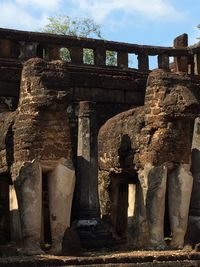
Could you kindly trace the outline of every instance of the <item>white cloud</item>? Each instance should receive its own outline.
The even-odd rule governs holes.
[[[168,0],[0,0],[0,8],[1,12],[0,21],[0,27],[4,27],[31,30],[37,30],[42,28],[46,23],[48,17],[53,16],[60,13],[65,15],[78,16],[76,17],[84,16],[93,18],[96,21],[101,23],[105,22],[110,27],[117,27],[129,23],[133,23],[134,19],[136,24],[146,19],[150,19],[164,21],[174,21],[183,18],[183,14],[175,9],[172,5],[169,4]],[[114,11],[117,11],[118,16],[116,17]]]
[[[114,11],[118,11],[119,10],[126,13],[139,14],[151,19],[168,20],[178,20],[183,18],[183,14],[175,9],[172,5],[163,0],[150,0],[152,1],[146,0],[107,0],[72,0],[72,3],[76,5],[80,12],[84,13],[93,17],[97,21],[101,22],[108,18],[110,14]]]
[[[198,38],[200,34],[199,28],[198,30],[197,25],[195,25],[188,34],[189,39],[188,41],[189,45],[192,45],[198,42],[200,41],[196,38]]]
[[[0,8],[1,12],[0,21],[0,27],[11,28],[27,30],[38,30],[43,27],[46,23],[49,16],[48,12],[45,10],[40,10],[42,11],[37,13],[39,14],[34,14],[31,9],[30,6],[24,6],[23,3],[26,0],[19,0],[15,1],[8,1],[4,2],[4,1],[0,2]],[[40,2],[36,0],[32,0],[30,1],[38,2]]]
[[[34,8],[38,8],[44,10],[42,11],[46,10],[49,11],[47,10],[53,11],[58,10],[61,2],[61,0],[16,0],[16,3],[24,7],[24,8],[30,6]]]

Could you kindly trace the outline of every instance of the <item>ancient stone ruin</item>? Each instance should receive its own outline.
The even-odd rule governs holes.
[[[186,33],[174,39],[174,47],[146,46],[47,34],[0,29],[0,222],[0,245],[15,244],[17,254],[36,255],[46,253],[57,255],[75,254],[73,250],[80,251],[80,247],[89,249],[94,248],[122,246],[128,244],[131,249],[183,249],[186,245],[192,248],[200,242],[200,179],[199,175],[200,145],[199,119],[200,107],[200,45],[188,47]],[[84,63],[84,49],[92,49],[95,63],[90,65]],[[116,51],[116,66],[107,66],[106,51]],[[63,48],[70,50],[71,62],[61,61],[60,52]],[[149,70],[149,58],[157,55],[158,63],[153,70]],[[128,54],[134,54],[138,64],[135,68],[129,66]]]

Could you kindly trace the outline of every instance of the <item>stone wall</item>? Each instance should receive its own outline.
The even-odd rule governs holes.
[[[169,200],[169,207],[171,204],[171,210],[179,210],[176,206],[179,201],[175,197],[180,195],[185,196],[187,192],[181,193],[178,191],[181,183],[186,189],[191,188],[191,184],[184,185],[187,182],[186,175],[181,174],[182,180],[181,182],[176,181],[172,175],[182,164],[188,167],[188,174],[190,169],[193,126],[195,117],[198,116],[200,95],[199,90],[200,86],[199,79],[193,78],[182,73],[177,74],[159,69],[150,72],[147,83],[144,106],[129,110],[121,113],[108,120],[102,127],[99,132],[99,165],[100,169],[99,182],[100,199],[102,214],[111,220],[113,232],[122,238],[126,233],[127,222],[122,218],[127,218],[127,206],[123,201],[128,196],[128,184],[136,184],[136,190],[135,194],[136,202],[133,216],[135,221],[132,227],[132,237],[138,236],[133,245],[138,246],[141,241],[145,245],[148,239],[140,239],[143,234],[147,231],[148,225],[141,226],[145,221],[145,219],[138,223],[138,218],[142,219],[142,212],[146,209],[147,213],[154,219],[158,221],[157,216],[161,214],[165,208],[165,194],[160,192],[159,198],[162,195],[163,204],[156,199],[156,191],[160,182],[165,175],[159,174],[159,168],[165,168],[167,183],[163,186],[164,190],[168,187],[168,200],[170,192],[176,189],[176,195],[173,200]],[[138,197],[141,187],[143,191],[144,203],[148,203],[147,206],[143,211],[142,205],[143,199]],[[152,175],[148,174],[148,168],[157,170]],[[189,202],[184,200],[182,204],[189,208]],[[155,200],[156,208],[148,204]],[[163,229],[163,216],[159,226]],[[137,212],[140,212],[137,218]],[[120,189],[124,186],[123,190]]]
[[[77,133],[77,125],[78,105],[79,101],[93,101],[97,103],[98,124],[98,128],[108,119],[118,113],[136,106],[142,105],[144,101],[145,86],[147,77],[147,73],[142,73],[135,70],[130,70],[125,72],[121,70],[110,68],[104,69],[99,67],[85,66],[75,66],[64,62],[63,67],[68,74],[68,80],[62,83],[63,90],[68,91],[68,107],[67,112],[70,118],[71,129],[74,142],[73,141],[74,153],[76,155]],[[0,59],[0,109],[2,112],[7,111],[14,111],[16,108],[18,103],[22,64],[16,61],[7,61]],[[57,86],[55,77],[54,76],[54,70],[50,69],[45,81],[45,85],[50,86]],[[54,64],[55,67],[56,62]]]
[[[84,39],[73,37],[52,35],[48,34],[24,32],[0,29],[1,36],[0,43],[0,124],[3,125],[0,130],[0,169],[1,175],[9,173],[13,160],[17,159],[18,163],[38,157],[43,160],[51,153],[56,159],[60,157],[59,149],[62,145],[69,151],[70,142],[66,143],[69,138],[69,132],[67,127],[68,121],[63,120],[62,114],[66,113],[69,118],[74,160],[76,164],[77,142],[77,124],[78,106],[80,101],[91,101],[96,102],[97,116],[97,125],[98,129],[110,118],[121,112],[121,114],[110,120],[114,123],[109,124],[105,134],[108,142],[100,141],[100,154],[103,146],[108,155],[102,154],[101,169],[108,174],[113,165],[119,179],[125,178],[117,174],[126,171],[126,184],[138,182],[134,172],[147,162],[157,165],[169,161],[181,160],[189,164],[188,150],[191,145],[191,127],[185,134],[184,130],[188,123],[183,117],[181,126],[174,115],[181,110],[170,109],[176,105],[181,109],[181,103],[184,111],[184,97],[189,95],[182,95],[183,99],[178,100],[178,93],[163,102],[168,93],[167,88],[180,84],[180,93],[182,93],[181,86],[189,81],[186,75],[200,74],[199,46],[187,47],[187,35],[181,36],[175,40],[174,47],[162,47],[144,46],[112,42],[102,40]],[[155,76],[150,76],[148,83],[153,84],[153,88],[148,88],[145,96],[146,84],[149,71],[149,56],[158,56],[158,67],[163,70],[163,76],[160,83]],[[93,50],[94,56],[94,65],[84,64],[83,55],[85,47]],[[116,66],[106,66],[106,53],[109,50],[117,53]],[[71,62],[59,62],[60,50],[64,47],[70,50]],[[138,69],[129,68],[128,57],[130,53],[137,56]],[[64,95],[62,99],[59,112],[54,109],[53,101],[60,101],[56,91],[62,91]],[[127,185],[120,189],[123,194],[120,201],[127,209]],[[12,141],[12,128],[14,121],[15,141],[14,152]],[[126,222],[123,217],[118,223],[120,232]],[[174,67],[170,69],[169,57],[174,57]],[[198,84],[199,76],[193,76],[194,82]],[[167,112],[172,115],[173,119],[165,118]],[[122,137],[117,136],[122,129],[125,131]],[[26,69],[26,65],[33,63],[34,67]],[[181,73],[177,81],[177,74],[172,74],[173,71]],[[20,107],[17,112],[17,120],[15,120],[16,110],[19,103]],[[198,89],[195,93],[200,100]],[[18,169],[14,164],[13,173]],[[175,127],[170,127],[174,119]],[[115,207],[117,212],[122,205]],[[24,65],[23,77],[20,76]],[[174,136],[177,141],[174,146]],[[114,127],[119,121],[118,128]],[[136,180],[130,182],[131,177]],[[44,146],[41,151],[41,142]],[[26,63],[29,58],[34,58]],[[171,71],[167,75],[165,71]],[[156,79],[154,85],[152,79]],[[21,99],[18,104],[19,95]],[[6,228],[5,223],[1,224]],[[7,199],[7,195],[2,196]],[[126,213],[122,207],[122,212]],[[7,179],[7,188],[9,177]]]

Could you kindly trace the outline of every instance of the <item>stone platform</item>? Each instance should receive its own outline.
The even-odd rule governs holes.
[[[98,252],[91,252],[83,253],[83,257],[49,256],[51,255],[39,256],[33,256],[25,257],[20,256],[14,257],[0,257],[0,267],[23,267],[28,267],[61,266],[91,266],[95,267],[102,266],[129,266],[133,267],[137,266],[160,266],[169,267],[173,266],[182,267],[193,267],[200,266],[200,253],[196,252],[172,251],[149,251],[115,252],[109,253],[102,251]]]

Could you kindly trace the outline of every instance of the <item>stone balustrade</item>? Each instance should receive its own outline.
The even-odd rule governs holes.
[[[36,57],[44,58],[48,60],[53,60],[60,59],[61,55],[61,49],[68,49],[70,56],[70,64],[85,64],[84,57],[85,49],[90,49],[93,56],[93,65],[96,66],[103,67],[107,66],[107,58],[108,56],[107,51],[111,51],[115,52],[116,60],[114,67],[121,68],[131,68],[131,64],[129,64],[129,60],[131,53],[136,56],[137,63],[134,67],[140,71],[144,72],[148,72],[150,68],[149,65],[149,58],[152,56],[157,56],[157,67],[165,69],[170,69],[176,72],[185,72],[191,74],[200,74],[200,45],[192,46],[188,47],[186,34],[181,35],[174,40],[174,47],[165,47],[142,45],[123,43],[96,39],[84,38],[35,32],[30,32],[6,29],[0,28],[0,58],[25,60],[29,58]]]

